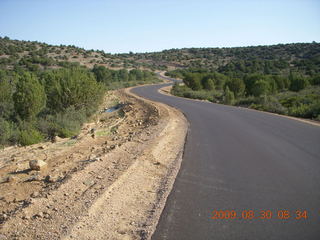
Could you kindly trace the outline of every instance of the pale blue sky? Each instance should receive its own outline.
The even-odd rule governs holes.
[[[259,45],[283,43],[320,41],[320,0],[267,0],[263,1],[253,0],[163,0],[0,0],[0,36],[7,36],[13,39],[26,40],[35,40],[52,44],[59,44],[74,45],[88,49],[101,49],[107,52],[118,53],[131,51],[136,52],[156,51],[173,48],[194,47],[221,47]]]

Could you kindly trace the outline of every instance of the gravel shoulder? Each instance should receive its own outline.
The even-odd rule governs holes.
[[[65,139],[53,144],[47,143],[36,145],[26,148],[11,148],[1,151],[1,177],[14,176],[14,181],[4,182],[0,184],[1,191],[0,202],[2,209],[0,232],[0,239],[149,239],[155,228],[180,166],[187,129],[187,121],[179,111],[166,105],[145,100],[134,95],[128,90],[116,93],[123,102],[127,103],[122,118],[117,115],[113,118],[102,121],[98,117],[96,122],[85,126],[77,140]],[[48,165],[46,170],[36,173],[28,170],[27,161],[34,158],[44,160]],[[37,179],[30,181],[25,180],[37,174]],[[95,137],[91,133],[91,129],[95,129]]]

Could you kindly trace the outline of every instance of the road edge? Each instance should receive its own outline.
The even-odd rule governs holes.
[[[131,90],[135,87],[131,87],[126,89],[126,93],[136,98],[149,103],[160,106],[165,106],[170,111],[178,112],[183,122],[183,127],[185,132],[183,139],[179,139],[182,141],[182,146],[177,150],[175,159],[173,160],[168,168],[167,174],[162,179],[160,183],[160,187],[161,191],[158,192],[157,199],[153,209],[154,213],[152,218],[149,218],[147,223],[148,227],[146,230],[147,236],[142,236],[145,234],[141,232],[141,239],[151,239],[155,231],[165,206],[168,198],[173,188],[175,181],[180,169],[183,158],[186,142],[189,130],[189,123],[186,118],[184,114],[179,110],[165,104],[143,98],[135,94]]]
[[[258,110],[256,109],[239,106],[228,105],[224,104],[220,104],[221,105],[227,106],[229,107],[240,108],[258,112],[268,114],[285,118],[301,122],[311,125],[320,127],[320,122],[315,121],[310,119],[307,119],[299,118],[291,116],[279,114],[265,111]],[[170,91],[164,90],[166,88],[172,88],[172,86],[165,86],[167,87],[160,88],[158,91],[159,93],[170,96],[179,98],[186,99],[191,101],[195,101],[206,102],[213,104],[218,104],[220,103],[214,103],[206,100],[194,99],[177,96],[171,94]]]

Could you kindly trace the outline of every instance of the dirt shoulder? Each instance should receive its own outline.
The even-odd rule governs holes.
[[[63,239],[149,239],[154,231],[159,218],[180,166],[183,150],[187,127],[187,122],[181,113],[174,109],[162,104],[157,104],[147,101],[147,103],[158,109],[160,116],[160,120],[157,126],[153,131],[156,135],[156,137],[147,142],[148,147],[137,157],[135,162],[130,167],[92,206],[89,210],[88,215],[84,216],[74,227],[69,235]]]
[[[0,152],[1,165],[0,172],[2,179],[9,177],[10,179],[0,184],[1,195],[0,197],[1,211],[0,239],[147,239],[151,237],[172,186],[180,165],[187,128],[187,121],[179,111],[165,105],[144,100],[131,94],[128,90],[115,94],[126,104],[121,114],[97,116],[96,121],[86,125],[80,135],[75,139],[63,139],[55,143],[47,143],[35,145],[25,148],[11,147]],[[27,162],[32,159],[41,159],[47,163],[46,169],[39,172],[29,170]]]

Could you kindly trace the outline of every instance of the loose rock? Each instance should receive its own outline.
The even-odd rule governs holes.
[[[29,165],[31,170],[34,170],[39,171],[45,167],[48,164],[41,160],[31,160],[30,162],[29,160]]]

